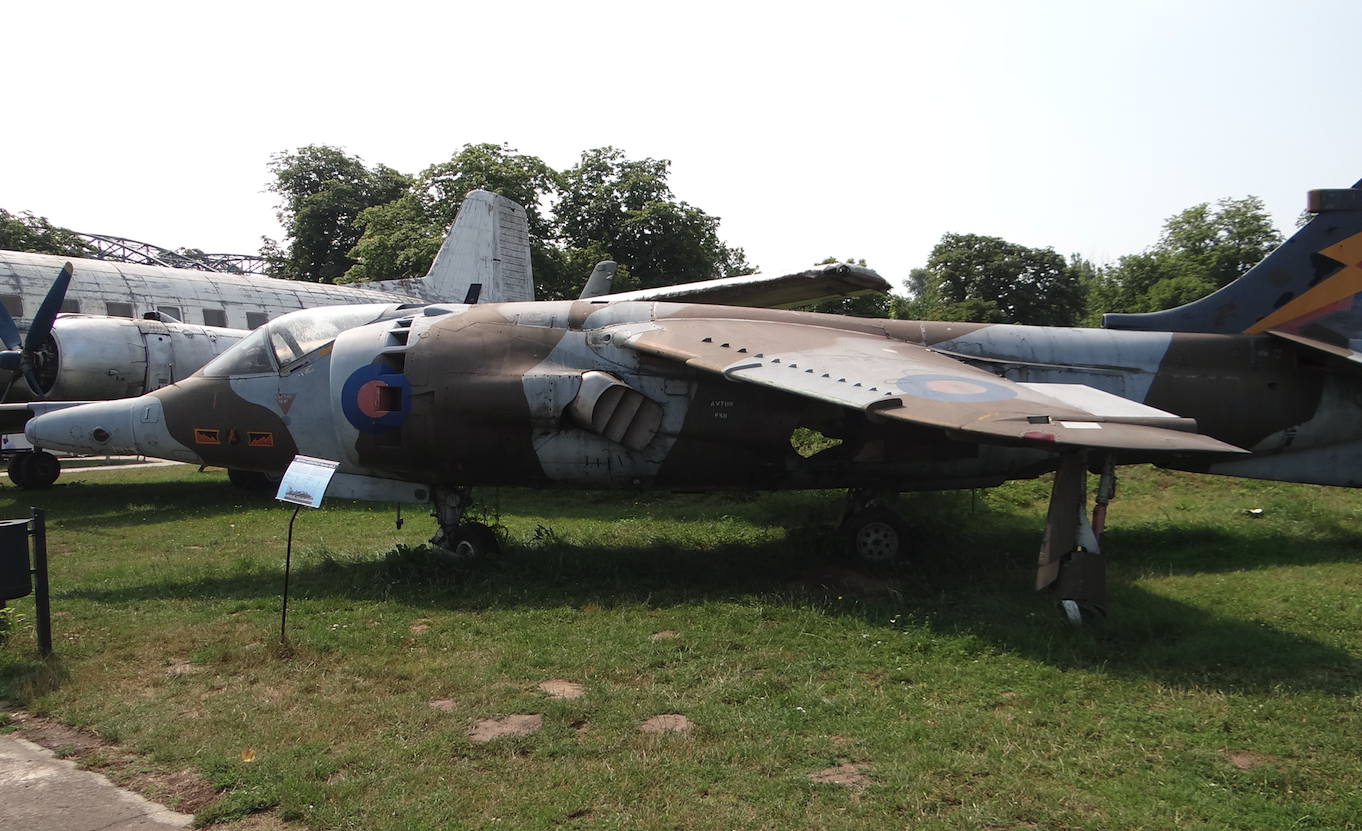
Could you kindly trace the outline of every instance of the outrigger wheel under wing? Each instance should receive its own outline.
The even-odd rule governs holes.
[[[757,384],[813,400],[861,411],[870,419],[937,428],[955,440],[1031,448],[1056,453],[1059,459],[1037,587],[1050,589],[1057,600],[1101,606],[1106,598],[1096,541],[1086,518],[1085,453],[1092,448],[1109,455],[1126,450],[1147,458],[1177,454],[1242,454],[1246,451],[1197,432],[1193,421],[1083,385],[1012,382],[916,344],[836,329],[778,322],[662,318],[647,326],[623,325],[613,331],[615,343],[741,383]]]

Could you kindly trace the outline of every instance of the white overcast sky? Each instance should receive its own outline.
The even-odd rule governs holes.
[[[214,252],[254,253],[262,236],[280,236],[272,195],[264,191],[270,154],[317,142],[411,173],[448,158],[465,143],[502,142],[562,170],[586,149],[612,144],[632,158],[669,158],[675,196],[721,218],[720,235],[768,273],[801,268],[828,256],[862,258],[898,286],[946,232],[984,234],[1106,262],[1154,244],[1165,218],[1197,203],[1252,194],[1263,198],[1281,230],[1289,233],[1311,187],[1348,187],[1361,177],[1362,4],[1354,0],[1067,2],[807,2],[422,2],[46,2],[7,3],[0,17],[0,45],[7,69],[0,143],[0,208],[32,211],[68,228]]]

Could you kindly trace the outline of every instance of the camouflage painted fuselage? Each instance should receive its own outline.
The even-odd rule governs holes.
[[[543,302],[437,307],[343,332],[332,346],[272,371],[217,378],[201,374],[152,395],[163,411],[167,447],[139,451],[239,469],[281,471],[296,453],[341,461],[343,472],[441,487],[495,485],[559,487],[697,489],[885,486],[904,490],[986,486],[1051,470],[1057,457],[1043,435],[1021,444],[963,439],[957,430],[893,420],[765,383],[731,380],[727,372],[777,364],[830,385],[904,395],[915,388],[860,351],[873,343],[881,352],[927,347],[938,355],[1026,384],[1080,384],[1195,420],[1200,432],[1253,452],[1234,458],[1127,450],[1117,458],[1236,475],[1356,487],[1362,452],[1362,388],[1351,371],[1328,366],[1279,339],[1261,335],[1202,335],[861,319],[793,312],[679,304]],[[843,442],[806,460],[793,450],[789,437],[801,425]],[[942,374],[923,403],[945,405],[980,388],[978,380],[954,381]],[[582,402],[594,377],[613,387],[614,409]]]

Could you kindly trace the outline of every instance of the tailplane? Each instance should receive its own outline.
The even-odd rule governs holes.
[[[376,282],[366,287],[419,297],[431,303],[487,303],[533,301],[534,295],[525,208],[509,199],[481,189],[467,193],[428,274],[423,278]]]
[[[1307,201],[1309,211],[1317,215],[1288,240],[1238,279],[1208,296],[1178,308],[1147,314],[1105,314],[1101,323],[1106,329],[1227,334],[1265,332],[1354,354],[1362,350],[1362,180],[1351,189],[1310,190]]]

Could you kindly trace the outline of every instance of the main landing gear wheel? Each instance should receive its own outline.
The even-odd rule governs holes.
[[[13,455],[8,462],[7,472],[10,480],[16,487],[23,488],[25,487],[22,471],[22,465],[31,451],[21,451]]]
[[[905,557],[909,549],[909,539],[907,525],[898,514],[884,507],[871,507],[851,514],[842,524],[841,531],[847,541],[850,552],[863,563],[880,565],[890,563]]]
[[[43,451],[21,451],[11,458],[7,470],[10,479],[18,488],[39,490],[51,487],[60,476],[61,468],[59,460],[53,454]]]

